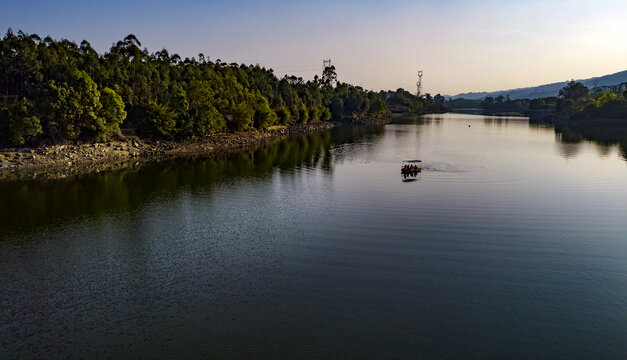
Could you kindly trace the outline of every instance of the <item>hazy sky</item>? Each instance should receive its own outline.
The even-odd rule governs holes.
[[[516,1],[455,0],[423,1],[398,0],[392,1],[338,1],[324,0],[304,2],[282,0],[252,1],[239,0],[233,1],[54,1],[2,0],[0,7],[0,29],[3,33],[7,28],[76,41],[86,39],[101,53],[115,42],[133,32],[151,53],[164,48],[188,58],[202,52],[212,60],[260,65],[273,68],[278,76],[287,73],[310,79],[322,72],[322,58],[331,58],[341,80],[376,90],[403,87],[414,92],[418,69],[424,70],[423,83],[425,92],[449,94],[471,91],[492,91],[597,76],[627,70],[627,0],[583,1],[532,0]]]

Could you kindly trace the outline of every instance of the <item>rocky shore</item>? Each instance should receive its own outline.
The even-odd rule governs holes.
[[[21,179],[59,178],[137,166],[141,163],[186,155],[209,154],[222,151],[236,151],[279,140],[287,137],[306,134],[333,128],[344,123],[326,122],[317,122],[308,124],[299,124],[291,126],[277,126],[263,130],[254,129],[232,133],[220,133],[201,138],[178,141],[158,141],[142,140],[136,137],[128,137],[121,141],[103,143],[59,145],[36,148],[24,148],[0,149],[0,180]],[[369,120],[361,123],[369,125],[386,123],[385,120]]]

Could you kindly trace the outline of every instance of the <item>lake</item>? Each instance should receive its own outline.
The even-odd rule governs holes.
[[[627,149],[621,139],[593,141],[588,137],[528,123],[527,119],[445,114],[410,119],[376,127],[344,127],[306,137],[296,138],[236,154],[192,157],[70,179],[0,182],[0,352],[3,358],[198,357],[231,358],[465,358],[578,359],[623,358],[627,355]],[[401,160],[422,159],[424,170],[414,181],[403,181],[400,172]]]

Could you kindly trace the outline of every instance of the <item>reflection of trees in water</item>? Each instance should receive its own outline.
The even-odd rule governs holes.
[[[588,125],[555,125],[556,138],[565,150],[564,153],[573,156],[572,149],[578,147],[581,143],[585,141],[593,143],[597,146],[598,151],[600,155],[605,156],[611,152],[612,147],[617,146],[622,158],[627,160],[627,128],[623,127],[615,127]]]
[[[509,118],[505,117],[491,117],[485,116],[483,119],[484,123],[487,124],[495,125],[500,126],[504,124],[507,125],[509,122]]]
[[[65,220],[85,216],[98,219],[110,215],[132,216],[149,202],[171,198],[183,191],[207,194],[217,185],[227,183],[244,178],[258,178],[270,176],[276,167],[284,171],[297,171],[298,167],[316,168],[331,174],[336,157],[330,149],[338,144],[362,141],[381,134],[384,127],[352,127],[348,126],[313,135],[287,139],[277,143],[264,145],[252,150],[235,153],[225,153],[208,156],[196,156],[146,164],[137,168],[87,175],[69,179],[12,182],[0,183],[0,227],[4,229],[16,229],[20,231],[37,228],[49,224],[57,224]]]
[[[610,154],[613,147],[617,148],[622,158],[627,161],[627,127],[623,126],[610,126],[602,124],[597,125],[588,123],[584,124],[579,123],[561,124],[556,125],[549,123],[536,122],[528,124],[531,128],[542,129],[554,128],[556,141],[560,147],[561,155],[567,158],[571,158],[578,153],[580,146],[583,142],[589,142],[595,144],[598,152],[600,156],[606,156]]]
[[[441,125],[443,121],[444,117],[440,115],[436,114],[429,115],[427,116],[415,114],[408,114],[396,118],[391,122],[394,124],[410,124],[423,125],[427,124],[436,125]]]

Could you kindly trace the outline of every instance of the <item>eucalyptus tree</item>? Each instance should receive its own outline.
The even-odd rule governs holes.
[[[296,75],[278,79],[273,70],[258,66],[222,62],[219,58],[213,63],[201,53],[195,58],[185,58],[162,49],[151,54],[142,45],[138,38],[132,34],[117,42],[104,54],[98,54],[87,40],[77,44],[67,39],[55,40],[48,36],[43,39],[34,34],[14,33],[9,29],[0,42],[0,144],[76,141],[103,141],[120,135],[122,127],[134,129],[141,136],[176,138],[205,135],[221,131],[246,129],[250,127],[265,128],[276,124],[289,125],[294,123],[386,116],[385,93],[378,94],[345,84],[337,84],[337,73],[333,66],[324,69],[321,77],[316,76],[313,81],[305,81]]]

